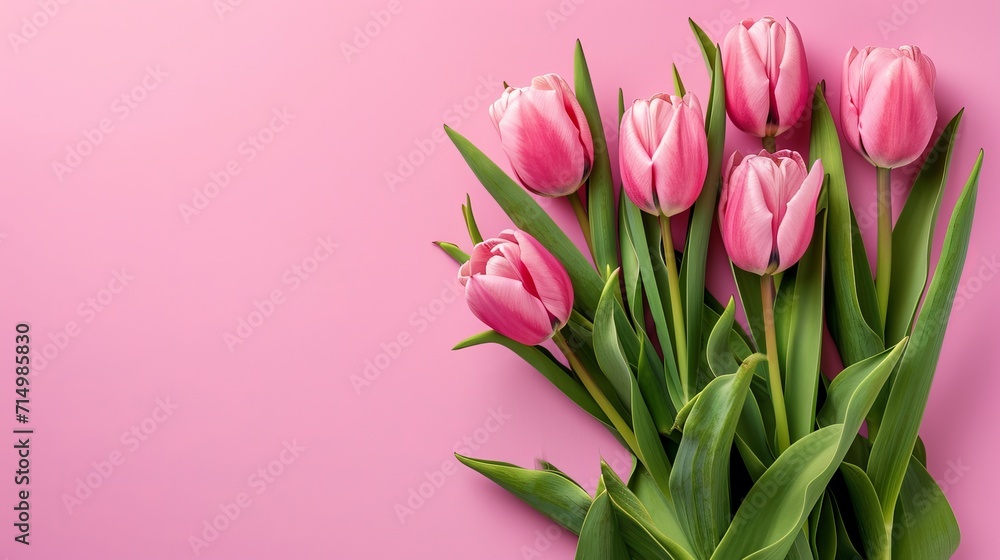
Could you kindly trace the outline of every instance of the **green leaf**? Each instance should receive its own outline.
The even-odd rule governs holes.
[[[671,465],[659,436],[658,430],[652,419],[637,385],[633,383],[631,404],[633,413],[633,429],[638,447],[637,453],[641,462],[664,494],[669,495],[669,482],[671,475]]]
[[[837,560],[856,560],[864,558],[855,547],[848,530],[847,529],[845,520],[837,499],[833,495],[828,493],[833,503],[834,516],[836,521],[837,543]]]
[[[585,114],[593,139],[595,157],[587,187],[588,212],[597,267],[599,271],[617,268],[618,256],[618,248],[616,240],[614,189],[609,152],[590,74],[580,40],[576,42],[575,59],[575,89],[577,98]]]
[[[706,352],[708,365],[716,377],[723,375],[734,373],[739,366],[730,345],[735,315],[735,304],[733,298],[731,297],[724,311],[711,331],[708,338]]]
[[[698,364],[694,359],[702,350],[702,338],[701,334],[703,306],[705,295],[705,271],[710,235],[715,222],[715,216],[725,144],[726,121],[725,88],[720,50],[693,21],[688,20],[701,46],[711,78],[711,90],[706,108],[706,126],[709,154],[708,172],[701,192],[693,207],[680,271],[683,306],[686,317],[687,355],[692,358],[692,366]],[[690,367],[689,386],[696,387],[697,367]]]
[[[634,494],[608,465],[602,461],[602,478],[615,509],[619,526],[633,558],[640,560],[694,560],[693,555],[674,540],[661,532],[655,525],[650,514]]]
[[[596,497],[587,514],[582,526],[575,556],[576,560],[629,560],[628,552],[619,530],[613,507],[607,493],[603,492]]]
[[[433,243],[459,264],[463,264],[469,260],[469,255],[462,250],[456,245],[448,242],[438,241]]]
[[[871,292],[875,293],[872,277],[856,277],[855,266],[867,266],[867,259],[860,259],[864,250],[863,246],[855,247],[856,242],[852,234],[852,215],[838,133],[825,98],[825,86],[822,82],[816,89],[814,97],[809,157],[811,166],[817,160],[821,160],[828,179],[828,193],[829,209],[827,233],[827,246],[830,277],[830,287],[827,314],[830,319],[831,334],[835,340],[845,366],[849,365],[882,351],[883,345],[880,335],[871,326],[862,312],[857,281],[871,284]]]
[[[643,324],[645,319],[639,259],[626,214],[626,204],[628,200],[628,196],[621,196],[619,202],[619,232],[622,275],[628,304],[627,308],[632,321],[637,325]],[[647,247],[643,247],[644,252]]]
[[[826,494],[813,513],[810,522],[810,541],[813,553],[813,557],[817,560],[836,560],[837,550],[837,538],[836,523],[831,498]]]
[[[638,367],[639,341],[636,334],[631,329],[619,302],[618,279],[619,270],[615,270],[608,278],[594,317],[594,350],[601,370],[614,388],[616,395],[626,405],[628,414],[632,412],[630,404],[633,398],[632,387],[634,381],[631,363]]]
[[[741,304],[745,314],[756,348],[765,348],[765,335],[763,319],[763,306],[761,295],[759,275],[743,270],[731,263],[731,267]]]
[[[462,349],[486,343],[495,343],[506,347],[514,352],[532,366],[569,398],[589,414],[610,428],[611,422],[582,384],[572,377],[572,372],[563,366],[545,349],[539,346],[528,346],[515,341],[491,330],[479,334],[469,338],[456,345],[454,349]]]
[[[894,342],[909,334],[917,308],[927,282],[931,252],[938,213],[947,178],[956,135],[964,110],[951,120],[936,142],[927,160],[916,179],[893,230],[893,237],[902,241],[894,244],[892,258],[892,266],[896,274],[892,275],[886,324],[886,341]]]
[[[676,512],[671,496],[663,493],[644,466],[638,464],[633,472],[628,484],[629,488],[648,512],[656,528],[664,535],[668,535],[680,546],[686,550],[691,550]]]
[[[484,154],[464,137],[445,125],[446,132],[479,180],[516,225],[536,238],[565,266],[573,285],[577,306],[585,316],[592,317],[597,306],[602,288],[601,278],[580,251],[544,210],[514,181]]]
[[[678,97],[682,97],[687,93],[678,70],[675,63],[672,67],[672,73],[675,93]]]
[[[751,381],[753,367],[766,357],[755,353],[741,365],[735,374],[725,375],[716,378],[701,392],[688,417],[670,478],[670,494],[673,498],[681,522],[697,556],[709,558],[729,526],[730,514],[729,471],[731,449],[736,428]]]
[[[820,363],[824,330],[823,315],[825,270],[826,224],[827,213],[825,209],[820,211],[816,219],[814,235],[809,247],[795,268],[794,294],[788,304],[788,332],[785,347],[784,367],[785,377],[785,401],[787,405],[788,422],[791,441],[800,439],[813,431],[820,374]]]
[[[640,330],[639,334],[642,341],[638,366],[636,377],[638,385],[658,432],[665,435],[671,431],[677,411],[672,405],[665,383],[662,364],[646,334]]]
[[[740,506],[729,529],[712,557],[716,560],[743,558],[750,560],[783,560],[793,546],[804,524],[848,450],[868,411],[905,348],[905,339],[895,347],[848,367],[831,383],[827,400],[818,418],[821,428],[794,443],[782,453],[754,485]],[[680,467],[675,459],[675,470]]]
[[[466,204],[462,206],[463,214],[470,237],[473,244],[481,243],[483,239],[475,219],[472,208],[471,199],[469,195],[467,194]]]
[[[964,189],[954,209],[947,231],[941,254],[912,335],[912,343],[904,355],[894,379],[879,433],[885,437],[876,436],[868,466],[868,473],[878,494],[886,524],[891,524],[898,497],[917,437],[943,341],[954,298],[964,265],[969,241],[983,156],[981,151]]]
[[[880,503],[870,480],[867,475],[861,468],[850,463],[843,463],[840,468],[851,496],[851,500],[854,505],[856,517],[858,521],[864,549],[869,560],[887,560],[891,559],[889,544],[889,536],[883,522]]]
[[[466,466],[478,472],[554,521],[576,534],[580,534],[583,523],[592,502],[590,497],[585,491],[562,475],[549,471],[539,471],[526,469],[507,463],[470,458],[456,453],[456,458]]]
[[[957,521],[945,495],[923,465],[912,457],[906,474],[897,507],[895,518],[904,522],[893,529],[892,558],[899,560],[944,560],[952,557],[959,545],[960,533]]]

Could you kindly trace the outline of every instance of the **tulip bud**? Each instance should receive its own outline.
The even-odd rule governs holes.
[[[622,116],[619,137],[619,159],[624,191],[639,208],[652,214],[675,215],[689,208],[696,200],[701,192],[708,168],[708,150],[702,110],[698,100],[691,92],[682,98],[672,95],[658,94],[647,100],[636,100]]]
[[[531,235],[519,230],[504,230],[497,238],[487,239],[474,247],[469,260],[459,269],[459,279],[466,289],[466,299],[472,313],[484,323],[499,333],[523,344],[536,345],[545,341],[566,324],[572,311],[573,289],[568,275],[561,263]]]
[[[937,118],[934,91],[936,72],[933,62],[915,46],[903,46],[898,49],[875,47],[867,47],[860,51],[852,48],[845,59],[841,101],[841,117],[845,138],[853,148],[875,166],[889,169],[904,166],[916,160],[920,156],[930,140]]]
[[[797,262],[808,248],[813,234],[817,200],[823,181],[824,173],[822,163],[817,160],[809,173],[801,156],[796,152],[784,150],[771,154],[764,150],[757,155],[744,156],[739,152],[734,153],[724,171],[719,207],[721,232],[728,255],[734,264],[740,268],[758,274],[774,274],[785,270]]]
[[[798,121],[807,105],[809,97],[809,78],[804,47],[797,27],[787,18],[784,27],[770,16],[757,20],[745,19],[728,33],[722,46],[727,108],[731,120],[740,130],[758,137],[772,137],[782,134]]]
[[[490,114],[500,136],[502,148],[507,155],[515,174],[524,187],[533,193],[549,197],[562,197],[576,192],[589,176],[594,162],[593,139],[583,110],[567,83],[555,73],[533,78],[530,86],[522,88],[508,87],[490,109]]]

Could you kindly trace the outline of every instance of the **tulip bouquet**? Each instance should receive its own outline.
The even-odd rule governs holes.
[[[508,347],[611,432],[635,458],[625,477],[605,465],[593,496],[551,463],[540,461],[537,470],[459,455],[458,459],[579,536],[577,559],[940,559],[952,556],[960,535],[951,507],[926,468],[926,452],[918,433],[969,241],[982,151],[953,210],[939,260],[931,275],[930,251],[961,112],[930,142],[936,123],[934,65],[917,47],[851,49],[843,68],[840,125],[849,145],[873,165],[879,203],[877,267],[873,276],[848,194],[840,143],[823,82],[811,89],[802,38],[794,24],[765,18],[739,23],[718,46],[692,21],[712,81],[704,105],[673,70],[673,94],[659,93],[626,106],[619,90],[618,195],[587,61],[577,43],[574,88],[554,73],[536,78],[526,88],[509,87],[489,110],[515,180],[458,133],[446,131],[472,170],[516,226],[485,240],[468,201],[461,209],[473,246],[470,253],[451,243],[437,243],[458,264],[470,311],[492,329],[457,344],[460,349],[491,342]],[[704,288],[711,228],[719,226],[737,290],[721,300]],[[523,188],[539,196],[568,199],[589,246],[582,252]],[[891,170],[924,159],[894,227],[888,188]],[[737,128],[763,142],[760,153],[723,153],[727,114]],[[811,127],[807,154],[777,147],[781,136],[799,122]],[[844,366],[841,371],[821,371],[821,353],[827,329]],[[737,303],[745,315],[746,324],[736,321]]]

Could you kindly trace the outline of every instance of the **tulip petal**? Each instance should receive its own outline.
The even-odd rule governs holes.
[[[700,195],[707,172],[708,164],[707,156],[708,148],[703,118],[678,98],[673,107],[663,107],[660,112],[669,112],[670,116],[667,129],[660,137],[660,142],[652,156],[653,178],[660,210],[665,216],[673,216],[688,209]]]
[[[550,338],[554,331],[549,314],[540,300],[529,294],[520,282],[508,278],[483,275],[469,277],[466,288],[466,298],[471,312],[484,323],[501,334],[525,345],[537,345]]]
[[[777,250],[779,259],[777,273],[785,270],[800,260],[810,244],[814,232],[817,201],[824,177],[824,171],[821,161],[817,160],[797,191],[787,203],[784,217],[780,224],[777,234]]]
[[[526,188],[538,194],[549,196],[564,196],[576,191],[582,183],[589,164],[583,146],[580,142],[580,132],[570,117],[566,114],[562,94],[553,90],[529,90],[523,92],[516,101],[509,105],[499,125],[502,145],[510,160],[515,173]]]
[[[550,314],[557,320],[560,326],[565,325],[571,315],[573,304],[573,290],[571,281],[564,267],[559,260],[533,237],[522,231],[515,232],[520,250],[520,259],[528,273],[531,280],[536,294]]]
[[[767,120],[770,104],[769,81],[766,74],[766,68],[754,45],[749,32],[743,25],[737,25],[728,34],[723,45],[723,65],[725,69],[726,95],[726,105],[731,120],[741,130],[759,137],[765,136]]]
[[[777,126],[776,135],[784,133],[800,119],[806,107],[809,97],[809,78],[804,46],[801,36],[797,28],[791,21],[786,19],[786,33],[781,42],[782,50],[780,61],[780,69],[770,78],[773,85],[774,108],[776,112]],[[772,27],[781,29],[777,24]]]
[[[937,118],[937,111],[932,88],[924,78],[919,64],[910,58],[902,57],[897,58],[884,69],[884,74],[872,81],[871,87],[866,93],[859,119],[860,138],[865,153],[873,164],[886,168],[900,167],[914,161],[920,156],[930,140]]]
[[[760,274],[766,273],[770,265],[773,246],[772,223],[772,215],[764,199],[761,182],[748,165],[738,165],[723,187],[726,193],[723,199],[726,205],[720,208],[720,219],[723,241],[730,258],[736,266],[753,273]]]
[[[852,47],[845,58],[842,77],[840,112],[844,137],[850,146],[859,154],[864,154],[860,141],[859,122],[860,109],[859,104],[861,99],[859,85],[860,80],[859,61],[860,54],[857,49]]]
[[[652,151],[646,144],[646,134],[648,107],[647,101],[639,100],[627,109],[622,117],[619,144],[619,162],[623,187],[626,194],[634,204],[647,213],[659,214],[652,183],[652,162],[649,155]]]

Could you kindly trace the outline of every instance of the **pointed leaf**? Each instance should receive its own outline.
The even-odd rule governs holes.
[[[603,492],[595,498],[584,520],[580,534],[575,559],[580,560],[629,560],[628,551],[620,534],[613,507],[607,493]]]

